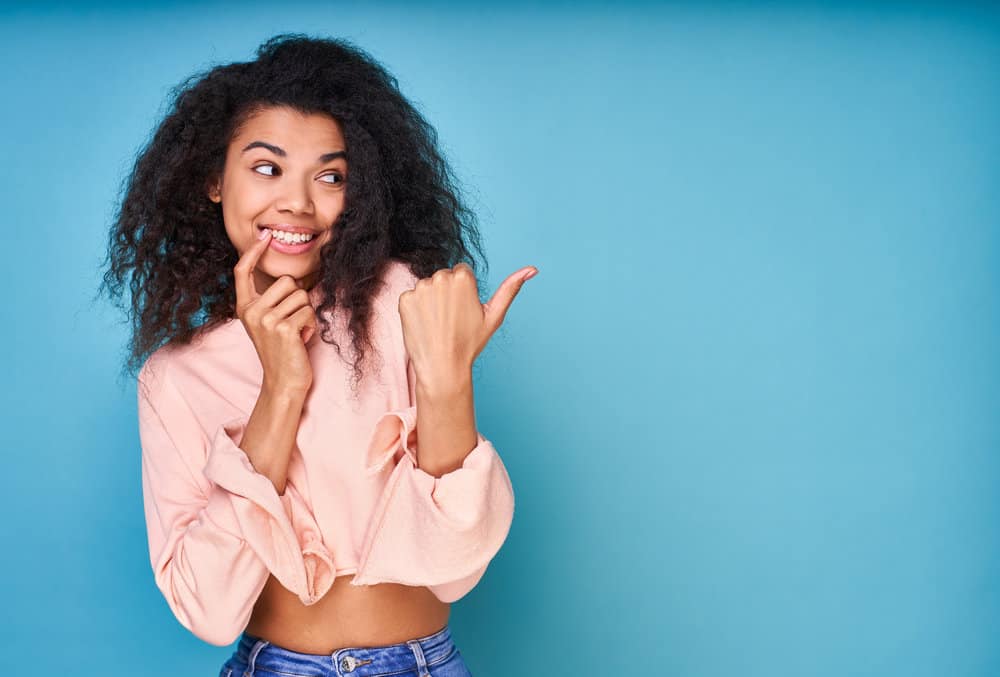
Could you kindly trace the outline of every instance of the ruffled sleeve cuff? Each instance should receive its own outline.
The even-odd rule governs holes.
[[[203,473],[213,484],[206,512],[219,528],[245,540],[283,586],[296,594],[305,605],[313,604],[324,596],[334,581],[336,568],[332,556],[320,539],[320,530],[299,493],[291,483],[287,483],[285,493],[280,496],[270,479],[256,470],[243,450],[238,446],[245,431],[246,419],[238,418],[221,425],[217,430]]]
[[[443,601],[452,603],[474,587],[505,540],[512,522],[514,505],[512,484],[502,461],[491,442],[477,432],[477,443],[460,466],[438,478],[417,467],[416,444],[416,406],[387,412],[377,421],[366,456],[365,469],[369,474],[378,473],[394,456],[397,461],[389,476],[366,535],[353,585],[367,585],[384,582],[428,587]]]

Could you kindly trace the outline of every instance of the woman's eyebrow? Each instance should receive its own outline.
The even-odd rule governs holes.
[[[241,154],[253,148],[260,147],[264,148],[281,157],[287,157],[286,151],[279,147],[260,140],[250,143],[242,149]],[[335,159],[342,158],[346,159],[346,151],[341,150],[328,153],[322,155],[318,158],[319,163],[326,163]]]

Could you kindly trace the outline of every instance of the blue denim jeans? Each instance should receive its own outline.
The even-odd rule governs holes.
[[[384,676],[403,677],[472,677],[452,639],[449,626],[445,627],[432,635],[386,646],[364,648],[342,648],[330,654],[310,654],[291,651],[244,632],[240,639],[235,653],[223,665],[218,677],[380,677]]]

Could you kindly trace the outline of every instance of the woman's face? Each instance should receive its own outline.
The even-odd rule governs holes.
[[[331,227],[343,211],[347,173],[346,145],[338,122],[330,116],[321,114],[304,114],[285,107],[269,107],[252,116],[229,143],[222,179],[209,187],[208,196],[214,202],[221,203],[226,233],[241,257],[255,242],[264,227],[272,229],[272,239],[258,261],[254,274],[257,291],[262,294],[280,275],[292,275],[302,289],[311,289],[318,280],[321,247],[331,238]],[[297,243],[281,239],[295,231],[314,235],[309,242]]]

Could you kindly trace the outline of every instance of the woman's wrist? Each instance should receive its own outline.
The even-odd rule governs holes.
[[[266,398],[269,401],[288,406],[292,406],[304,403],[309,389],[298,386],[294,386],[277,382],[270,381],[265,377],[261,388],[260,397]]]

